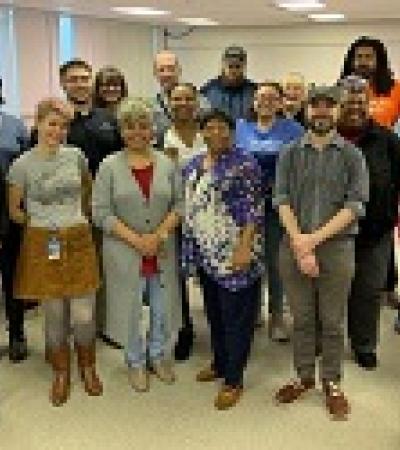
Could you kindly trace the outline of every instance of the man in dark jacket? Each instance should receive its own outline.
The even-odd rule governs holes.
[[[222,72],[220,76],[207,82],[199,91],[207,98],[213,109],[221,110],[229,116],[234,122],[238,119],[248,117],[254,101],[254,95],[256,84],[252,81],[246,78],[247,60],[247,52],[241,47],[235,46],[231,46],[225,49],[222,60]]]
[[[374,369],[377,365],[376,347],[379,336],[380,294],[385,284],[393,236],[393,230],[397,217],[397,206],[400,187],[400,141],[396,135],[388,129],[379,125],[369,117],[368,108],[369,100],[368,83],[355,75],[344,79],[341,83],[344,88],[344,97],[339,131],[343,136],[358,146],[365,156],[370,178],[370,198],[366,208],[366,213],[359,223],[359,233],[356,239],[356,269],[348,304],[348,333],[357,364],[366,369]]]

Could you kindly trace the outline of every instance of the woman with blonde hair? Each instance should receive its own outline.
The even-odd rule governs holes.
[[[94,396],[102,395],[102,384],[95,370],[95,295],[99,282],[95,250],[88,218],[91,180],[85,158],[79,148],[64,146],[69,123],[74,114],[65,103],[52,97],[38,103],[36,114],[36,124],[38,132],[38,144],[15,161],[10,168],[8,176],[9,190],[9,211],[11,220],[24,226],[23,240],[17,264],[14,288],[15,297],[28,301],[40,301],[44,307],[48,342],[50,351],[49,357],[54,373],[50,397],[53,406],[59,406],[67,401],[70,391],[70,351],[67,320],[71,319],[80,375],[87,393]]]
[[[181,310],[178,292],[178,267],[176,257],[175,229],[179,222],[182,197],[180,175],[174,162],[160,152],[155,151],[151,145],[153,138],[153,112],[149,102],[140,98],[126,99],[121,105],[119,119],[124,146],[122,150],[106,158],[100,166],[93,190],[93,216],[95,224],[103,230],[103,265],[107,281],[106,334],[125,347],[125,356],[129,371],[130,384],[138,393],[149,390],[149,362],[154,373],[163,383],[172,384],[175,379],[171,358],[171,345],[174,336],[181,324]],[[150,310],[150,328],[147,337],[141,331],[144,293],[147,293]]]

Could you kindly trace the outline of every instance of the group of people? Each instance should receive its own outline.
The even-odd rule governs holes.
[[[247,55],[245,49],[233,45],[223,52],[221,74],[198,90],[193,84],[180,81],[180,66],[176,54],[165,50],[155,56],[154,73],[161,89],[154,100],[128,96],[127,81],[119,70],[108,66],[93,77],[91,64],[76,58],[60,66],[60,81],[67,99],[47,98],[39,102],[30,136],[20,120],[1,113],[0,150],[2,271],[9,326],[9,357],[14,363],[26,359],[28,352],[23,322],[26,303],[42,303],[45,315],[46,361],[54,368],[50,397],[54,406],[65,404],[71,392],[70,369],[72,339],[84,388],[90,396],[100,396],[104,388],[96,367],[96,337],[124,351],[130,385],[138,392],[149,391],[151,373],[169,385],[177,380],[173,361],[189,359],[195,334],[189,304],[188,279],[192,279],[201,286],[211,338],[212,359],[196,376],[198,382],[222,381],[214,403],[218,410],[230,409],[240,400],[244,387],[244,374],[256,326],[262,325],[265,277],[268,282],[269,336],[276,342],[290,341],[284,318],[284,295],[293,318],[293,344],[296,379],[284,385],[275,395],[277,403],[292,403],[316,385],[316,360],[321,356],[321,378],[329,414],[336,419],[347,419],[351,406],[341,387],[346,309],[349,339],[357,365],[368,370],[378,366],[379,315],[382,293],[389,290],[392,304],[395,280],[394,239],[400,183],[400,141],[393,129],[400,118],[400,84],[393,77],[383,42],[363,36],[351,45],[335,86],[307,86],[300,73],[290,73],[284,80],[255,83],[246,78]],[[143,318],[148,308],[149,324]]]

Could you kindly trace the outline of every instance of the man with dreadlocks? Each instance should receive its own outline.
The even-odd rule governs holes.
[[[397,121],[400,117],[400,81],[394,79],[393,73],[390,67],[386,47],[382,42],[374,38],[362,36],[352,43],[348,51],[343,67],[341,78],[351,75],[356,75],[368,80],[369,88],[369,113],[371,118],[377,123],[392,130]],[[395,289],[397,282],[397,273],[395,261],[394,238],[393,239],[385,289],[387,296],[387,302],[395,307],[398,305],[399,301]]]

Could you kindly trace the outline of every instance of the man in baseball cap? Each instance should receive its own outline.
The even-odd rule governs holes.
[[[325,406],[333,419],[346,419],[350,411],[350,404],[339,386],[342,376],[344,340],[343,332],[344,312],[350,290],[355,268],[355,252],[354,243],[358,230],[358,220],[365,212],[365,205],[368,200],[368,175],[363,155],[353,144],[339,136],[336,129],[340,112],[341,88],[337,86],[311,86],[307,102],[308,133],[301,139],[291,144],[280,156],[277,171],[277,177],[274,202],[279,211],[280,218],[286,232],[282,240],[279,262],[281,278],[294,320],[294,365],[298,376],[297,380],[285,384],[276,394],[277,403],[293,403],[316,385],[316,340],[317,330],[314,310],[318,308],[322,331],[322,359],[320,377],[325,395]]]
[[[217,109],[225,112],[234,122],[238,119],[247,117],[253,102],[255,89],[256,86],[254,82],[246,78],[247,64],[247,52],[241,46],[232,45],[225,49],[222,56],[222,68],[220,76],[207,82],[201,89],[201,93],[208,99],[213,109]]]

